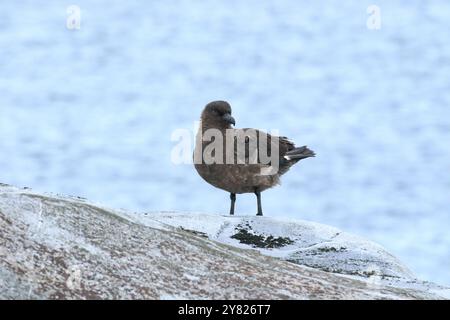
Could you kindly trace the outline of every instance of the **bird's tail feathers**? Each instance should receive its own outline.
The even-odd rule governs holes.
[[[303,147],[294,148],[294,149],[287,152],[284,156],[285,159],[289,161],[292,160],[299,160],[311,157],[315,157],[315,152],[311,150],[305,146],[301,146]]]

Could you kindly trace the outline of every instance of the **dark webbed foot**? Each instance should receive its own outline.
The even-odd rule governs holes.
[[[259,216],[263,216],[261,201],[261,192],[257,189],[255,187],[255,194],[257,198],[257,209],[258,211],[256,215]]]
[[[234,215],[234,211],[236,198],[236,194],[232,193],[230,193],[231,206],[230,207],[230,215]]]

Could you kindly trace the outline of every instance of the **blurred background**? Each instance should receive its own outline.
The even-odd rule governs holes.
[[[191,165],[176,165],[171,162],[172,131],[182,128],[192,130],[205,103],[223,98],[231,103],[238,127],[277,129],[300,145],[306,144],[317,152],[317,158],[304,160],[284,177],[282,186],[263,193],[264,212],[267,216],[305,219],[332,225],[380,243],[404,262],[421,278],[450,285],[450,44],[450,1],[305,1],[291,0],[269,1],[254,0],[242,1],[115,1],[111,0],[81,1],[17,1],[0,1],[0,182],[51,192],[81,196],[107,206],[142,212],[165,210],[205,212],[227,214],[229,209],[229,195],[203,182]],[[238,196],[237,214],[256,214],[256,203],[253,195]],[[381,8],[381,30],[371,30],[365,25],[370,15],[365,11],[373,3]],[[80,30],[67,28],[69,4],[81,8]]]

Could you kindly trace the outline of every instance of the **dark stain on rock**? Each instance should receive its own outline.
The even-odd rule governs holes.
[[[235,239],[244,244],[248,244],[254,247],[261,248],[280,248],[295,242],[287,237],[274,237],[271,235],[266,237],[266,236],[250,233],[248,230],[240,228],[236,228],[237,233],[231,236],[231,238]]]
[[[205,238],[208,238],[208,235],[206,233],[198,231],[188,229],[182,228],[184,227],[180,227],[178,228],[182,231],[188,232],[195,235]]]
[[[335,247],[324,247],[316,249],[321,252],[344,252],[348,249],[344,247],[337,248]]]

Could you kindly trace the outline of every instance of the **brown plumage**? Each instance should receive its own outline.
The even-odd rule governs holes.
[[[277,137],[255,129],[233,129],[230,124],[235,124],[235,120],[231,115],[231,107],[226,101],[215,101],[206,105],[201,115],[201,120],[194,153],[194,161],[196,170],[203,179],[212,185],[230,193],[231,204],[230,215],[234,215],[234,209],[236,194],[249,193],[255,193],[257,197],[258,209],[257,215],[262,215],[261,198],[261,192],[280,183],[280,176],[287,172],[290,167],[302,159],[315,156],[315,153],[305,146],[298,148],[285,137]],[[223,148],[222,157],[216,149],[210,154],[215,158],[212,163],[204,153],[213,142]],[[219,133],[223,135],[222,142],[215,137],[211,139],[207,138],[205,132]],[[237,136],[246,137],[241,140],[246,153],[239,153]],[[232,142],[227,150],[226,138],[227,134],[235,135]],[[259,152],[263,152],[271,157],[271,162],[264,161]]]

